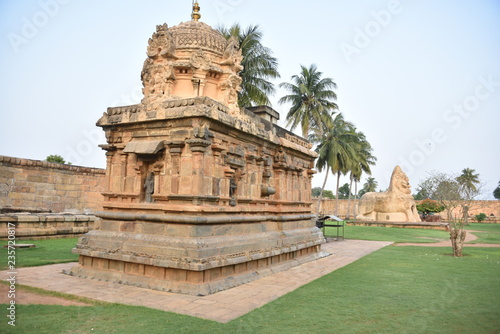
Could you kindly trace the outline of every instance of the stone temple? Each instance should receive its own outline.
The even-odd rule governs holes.
[[[148,42],[146,59],[141,73],[144,97],[140,104],[109,108],[96,124],[106,132],[107,144],[100,146],[106,151],[107,161],[103,210],[97,213],[101,220],[97,227],[81,238],[73,252],[79,254],[79,264],[70,271],[71,275],[161,290],[197,295],[211,294],[317,258],[321,256],[322,233],[315,225],[311,207],[311,179],[314,173],[312,169],[316,155],[307,141],[276,125],[279,114],[269,107],[238,108],[238,95],[242,80],[238,75],[242,58],[236,38],[225,39],[220,33],[195,18],[170,28],[165,24],[159,25]]]

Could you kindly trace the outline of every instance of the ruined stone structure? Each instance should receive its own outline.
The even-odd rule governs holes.
[[[103,211],[96,214],[102,218],[100,225],[81,239],[74,251],[80,255],[79,264],[70,274],[155,289],[198,295],[210,294],[319,257],[324,238],[314,222],[314,216],[311,212],[311,181],[315,156],[308,142],[276,125],[278,113],[267,107],[245,110],[238,107],[238,92],[240,88],[241,53],[236,38],[227,39],[204,23],[194,20],[169,28],[166,24],[158,26],[148,43],[147,56],[141,75],[144,87],[144,98],[140,104],[109,109],[96,124],[106,132],[107,144],[101,146],[106,151],[107,163]]]
[[[416,204],[411,194],[409,179],[399,166],[396,166],[392,174],[389,189],[385,192],[380,193],[372,192],[367,193],[362,196],[359,203],[359,213],[356,217],[357,220],[366,221],[395,222],[422,222],[416,208]]]

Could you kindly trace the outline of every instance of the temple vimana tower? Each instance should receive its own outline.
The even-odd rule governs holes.
[[[266,106],[243,109],[238,106],[238,94],[242,80],[239,76],[242,58],[237,39],[227,39],[199,19],[198,6],[194,5],[193,20],[169,28],[166,24],[158,25],[147,45],[147,56],[141,74],[144,97],[140,104],[109,108],[96,123],[105,131],[107,143],[100,146],[106,151],[107,163],[103,210],[97,213],[102,222],[95,229],[81,238],[73,252],[79,254],[79,264],[70,271],[72,275],[160,290],[199,295],[211,294],[320,257],[323,235],[315,225],[311,207],[311,180],[316,155],[307,141],[276,125],[279,113]]]

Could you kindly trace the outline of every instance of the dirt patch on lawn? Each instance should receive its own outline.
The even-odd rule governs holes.
[[[475,235],[472,233],[482,232],[480,231],[475,231],[467,230],[466,237],[464,241],[463,247],[500,247],[500,244],[471,244],[467,243],[475,240],[479,238]],[[443,241],[432,243],[399,243],[393,245],[397,246],[411,246],[434,247],[451,247],[451,240],[446,240],[448,241]]]
[[[26,305],[27,304],[59,305],[66,306],[93,306],[87,303],[76,301],[70,300],[60,297],[56,297],[39,294],[17,287],[15,293],[15,299],[11,299],[8,297],[9,293],[9,286],[4,284],[0,284],[0,304],[8,304],[11,300],[15,300],[16,304]]]

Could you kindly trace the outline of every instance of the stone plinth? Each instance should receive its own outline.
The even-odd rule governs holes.
[[[80,255],[79,265],[71,270],[74,275],[162,290],[198,295],[206,295],[244,283],[277,270],[282,270],[321,256],[320,245],[325,241],[321,232],[315,225],[311,209],[311,181],[315,156],[308,142],[250,111],[237,107],[237,93],[241,79],[234,77],[239,69],[240,54],[233,38],[228,41],[199,22],[193,22],[168,29],[160,25],[148,46],[148,56],[143,73],[145,96],[141,104],[109,109],[97,123],[106,132],[107,144],[100,146],[108,152],[103,211],[96,214],[103,219],[95,230],[82,237],[74,251]],[[165,77],[164,86],[155,86],[155,72],[158,78]],[[229,79],[235,86],[227,87]],[[271,109],[267,115],[275,115]]]

